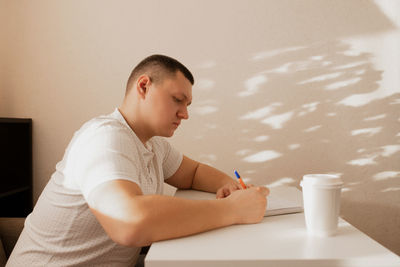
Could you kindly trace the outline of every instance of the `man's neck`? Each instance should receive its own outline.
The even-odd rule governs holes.
[[[142,131],[145,129],[140,122],[140,120],[136,119],[135,116],[134,112],[130,112],[126,110],[123,105],[117,109],[119,110],[119,111],[124,118],[127,123],[132,130],[143,144],[146,145],[146,142],[153,136],[148,135],[145,131]]]

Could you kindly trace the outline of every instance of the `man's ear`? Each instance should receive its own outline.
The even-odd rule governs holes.
[[[136,85],[136,90],[139,96],[139,97],[144,99],[149,88],[151,84],[151,80],[149,76],[147,75],[141,75],[138,79]]]

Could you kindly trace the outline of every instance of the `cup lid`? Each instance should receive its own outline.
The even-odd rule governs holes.
[[[329,174],[307,174],[303,176],[302,184],[303,183],[305,183],[313,185],[322,186],[330,186],[334,187],[343,185],[343,182],[339,175]]]

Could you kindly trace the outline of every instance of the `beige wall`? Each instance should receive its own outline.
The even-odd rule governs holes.
[[[153,53],[163,53],[177,58],[189,67],[195,75],[194,100],[190,111],[191,119],[182,125],[171,142],[189,156],[222,169],[231,175],[234,167],[250,182],[257,184],[287,184],[297,186],[303,174],[321,172],[341,173],[345,183],[341,213],[344,218],[391,250],[400,254],[400,58],[399,3],[394,1],[290,1],[286,0],[266,1],[176,1],[22,1],[0,0],[0,117],[32,117],[34,124],[34,193],[36,199],[47,182],[75,130],[85,121],[97,115],[111,112],[120,102],[123,96],[125,82],[133,66],[146,56]]]

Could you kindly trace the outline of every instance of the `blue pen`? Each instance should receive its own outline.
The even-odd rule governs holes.
[[[234,172],[241,185],[243,189],[246,189],[247,188],[245,184],[242,180],[239,174],[235,169]]]

